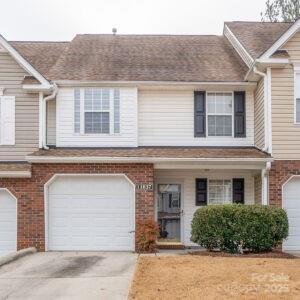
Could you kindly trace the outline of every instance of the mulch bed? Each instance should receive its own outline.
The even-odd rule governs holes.
[[[283,252],[279,250],[274,250],[270,252],[258,253],[254,253],[246,252],[243,254],[232,254],[219,251],[191,251],[188,253],[192,255],[203,256],[221,257],[225,257],[254,258],[278,258],[291,259],[295,259],[299,258],[291,254]]]

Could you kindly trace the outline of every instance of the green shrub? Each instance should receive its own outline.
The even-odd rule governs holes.
[[[218,249],[226,252],[235,253],[241,252],[245,250],[252,252],[257,252],[270,251],[279,244],[288,236],[288,220],[286,212],[283,209],[269,206],[253,205],[246,205],[235,204],[229,205],[208,206],[200,208],[195,212],[192,222],[191,240],[209,250]]]

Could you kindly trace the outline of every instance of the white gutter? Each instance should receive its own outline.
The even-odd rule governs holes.
[[[224,85],[233,86],[231,85],[246,86],[256,86],[256,82],[251,82],[241,81],[237,82],[231,81],[227,81],[221,82],[223,81],[216,82],[210,81],[204,82],[206,81],[192,82],[187,82],[179,81],[181,82],[173,81],[100,81],[80,80],[57,80],[54,82],[61,86],[70,86],[93,85],[97,84],[110,85],[130,85],[135,86],[139,85],[152,86],[160,85],[181,86],[206,85],[220,85],[220,86]]]
[[[85,157],[77,157],[67,156],[63,157],[45,156],[30,156],[26,156],[26,161],[33,163],[95,163],[111,163],[115,162],[122,163],[144,163],[167,162],[201,162],[205,161],[214,162],[270,162],[274,160],[271,158],[189,158],[155,157],[101,157],[97,156]]]
[[[42,123],[42,148],[43,148],[47,150],[50,148],[47,145],[46,136],[47,138],[47,103],[48,101],[54,99],[56,96],[58,91],[58,87],[55,82],[52,86],[52,93],[43,99],[42,104],[42,111],[41,109],[42,115],[41,119]]]
[[[269,186],[269,172],[271,168],[271,162],[267,162],[266,164],[266,168],[261,171],[262,187],[262,205],[268,205],[269,201],[269,192],[268,194]]]
[[[270,97],[269,82],[269,78],[268,74],[265,73],[258,70],[256,66],[253,67],[253,72],[258,75],[262,77],[263,77],[264,81],[264,128],[265,144],[263,150],[264,151],[270,153],[271,153],[270,128],[268,127],[271,125],[270,122]]]

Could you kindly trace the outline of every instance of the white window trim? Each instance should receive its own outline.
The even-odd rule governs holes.
[[[230,181],[231,183],[231,195],[230,204],[233,204],[233,178],[207,178],[207,205],[222,205],[225,203],[221,204],[212,204],[210,203],[209,190],[210,182],[211,180],[215,180]]]
[[[106,87],[86,87],[84,88],[79,88],[80,92],[80,132],[75,133],[75,119],[74,115],[75,109],[74,92],[73,93],[73,112],[72,121],[73,135],[78,136],[120,136],[121,134],[121,112],[120,113],[119,128],[120,128],[118,133],[114,133],[114,99],[112,91],[116,88]],[[109,101],[110,109],[108,110],[85,110],[84,103],[85,105],[84,95],[84,91],[87,89],[96,89],[94,88],[105,89],[103,88],[110,90],[110,96]],[[85,112],[109,112],[109,118],[110,122],[109,127],[109,133],[85,133]],[[120,107],[119,109],[121,110],[121,98],[120,101]],[[121,92],[120,90],[120,94],[121,96]],[[76,87],[74,90],[75,91]]]
[[[234,138],[234,92],[232,91],[206,91],[205,100],[206,119],[205,121],[206,125],[206,137],[211,139],[218,138],[223,139]],[[213,113],[208,113],[208,100],[207,102],[208,97],[206,96],[210,93],[220,94],[224,93],[231,94],[232,96],[232,112],[231,114],[217,113],[211,114]],[[208,134],[208,117],[209,115],[214,116],[220,115],[221,116],[229,115],[232,116],[231,132],[231,136],[212,136]]]
[[[296,79],[298,74],[300,77],[300,65],[294,65],[294,96],[293,94],[294,98],[294,125],[300,125],[300,122],[297,122],[297,100],[296,83]],[[299,97],[298,99],[300,99]],[[300,87],[300,84],[299,85]]]

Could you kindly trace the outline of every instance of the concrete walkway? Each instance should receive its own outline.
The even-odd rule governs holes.
[[[33,254],[22,258],[7,265],[0,267],[0,299],[29,299],[33,300],[38,299],[48,300],[57,299],[106,299],[126,299],[133,275],[137,255],[132,253],[118,252],[48,252]]]

